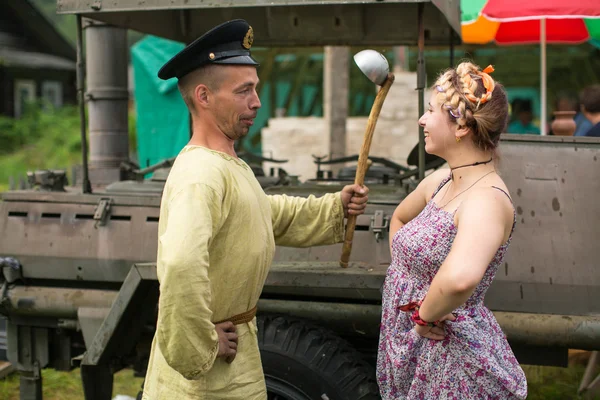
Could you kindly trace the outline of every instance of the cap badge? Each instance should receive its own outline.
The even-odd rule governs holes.
[[[249,28],[243,40],[243,42],[242,44],[244,48],[249,49],[250,49],[253,43],[254,37],[253,33],[253,29],[250,25]]]

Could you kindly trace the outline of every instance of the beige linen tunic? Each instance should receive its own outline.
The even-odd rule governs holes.
[[[307,199],[282,195],[266,196],[251,169],[245,162],[222,153],[197,146],[186,146],[177,157],[165,186],[161,206],[158,237],[157,273],[160,286],[159,313],[144,389],[143,400],[225,399],[230,400],[266,399],[266,390],[258,347],[256,321],[236,326],[239,337],[237,358],[229,365],[221,358],[217,358],[218,340],[212,321],[218,321],[245,312],[257,304],[277,245],[300,247],[336,243],[343,241],[343,209],[339,193],[316,198],[312,196]]]

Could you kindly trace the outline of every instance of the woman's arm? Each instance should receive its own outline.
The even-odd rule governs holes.
[[[461,205],[457,213],[457,234],[449,254],[434,278],[419,311],[420,317],[425,321],[436,321],[447,315],[466,302],[482,279],[491,261],[500,247],[507,239],[511,232],[514,219],[512,206],[506,196],[501,192],[492,188],[483,188],[475,190]]]

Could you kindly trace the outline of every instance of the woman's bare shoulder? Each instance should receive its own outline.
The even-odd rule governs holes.
[[[427,201],[431,200],[433,194],[442,182],[445,179],[449,177],[451,171],[447,168],[439,169],[435,171],[423,179],[423,180],[419,186],[421,186],[421,190]]]
[[[508,190],[502,181],[494,181],[491,185],[474,188],[473,190],[461,204],[457,213],[457,220],[468,218],[472,220],[481,222],[494,220],[504,226],[506,231],[513,226],[514,218],[514,207]]]

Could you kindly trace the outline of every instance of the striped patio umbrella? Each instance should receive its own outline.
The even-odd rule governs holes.
[[[483,44],[494,42],[501,45],[508,45],[540,43],[541,49],[541,69],[540,74],[541,90],[541,133],[546,135],[546,43],[576,44],[590,41],[600,45],[600,0],[465,0],[461,0],[462,25],[461,30],[462,39],[464,43]]]

